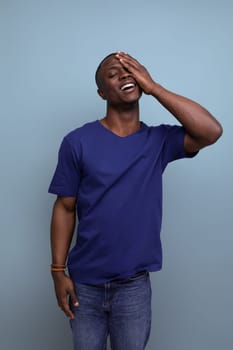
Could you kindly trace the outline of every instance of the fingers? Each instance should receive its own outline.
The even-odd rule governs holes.
[[[59,301],[58,299],[58,304],[59,306],[69,319],[74,319],[74,313],[72,311],[68,302],[68,299],[66,295],[65,297],[62,297]],[[79,306],[78,300],[74,292],[72,292],[71,294],[70,292],[70,297],[71,301],[75,308]]]
[[[120,62],[124,67],[130,71],[133,70],[138,70],[140,67],[141,66],[138,61],[129,55],[129,54],[121,52],[119,52],[116,54],[116,58],[118,58]]]
[[[149,73],[145,67],[138,62],[138,61],[128,54],[123,52],[116,52],[116,57],[125,69],[126,70],[131,74],[144,93],[148,94],[152,94],[154,84],[155,84]]]
[[[61,293],[57,294],[57,301],[59,306],[69,319],[74,319],[74,314],[71,309],[69,304],[68,299],[70,296],[70,300],[72,304],[74,307],[78,307],[79,305],[77,297],[75,293],[74,288],[70,288],[66,290],[68,291],[64,291]]]
[[[64,297],[59,300],[58,299],[58,304],[59,306],[69,319],[74,319],[74,314],[71,310],[68,303],[67,297]]]
[[[137,65],[139,65],[139,62],[134,58],[127,53],[126,53],[119,51],[116,53],[116,57],[120,60],[122,60],[127,61],[136,66]]]
[[[79,305],[77,297],[74,290],[70,290],[69,292],[72,304],[76,307]]]

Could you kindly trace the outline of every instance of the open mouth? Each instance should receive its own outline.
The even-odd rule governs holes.
[[[127,83],[123,85],[123,87],[122,85],[120,89],[123,91],[129,90],[135,87],[137,85],[133,83]]]

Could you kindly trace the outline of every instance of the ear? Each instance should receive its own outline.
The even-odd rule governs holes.
[[[106,100],[106,98],[103,91],[100,89],[98,89],[97,92],[102,99]]]

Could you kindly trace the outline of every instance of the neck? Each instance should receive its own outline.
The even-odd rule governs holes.
[[[101,120],[102,124],[113,132],[119,135],[120,136],[126,136],[130,134],[135,132],[140,129],[139,112],[139,106],[137,102],[133,107],[131,104],[130,108],[128,108],[124,106],[124,108],[120,107],[116,108],[108,105],[107,110],[106,117]]]

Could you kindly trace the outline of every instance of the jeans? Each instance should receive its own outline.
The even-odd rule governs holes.
[[[144,350],[149,338],[151,325],[151,286],[149,272],[142,273],[126,280],[117,280],[99,285],[90,285],[79,283],[75,284],[76,291],[79,302],[79,306],[72,309],[75,314],[75,318],[70,321],[73,335],[74,350],[106,350],[107,336],[110,335],[111,350]]]

